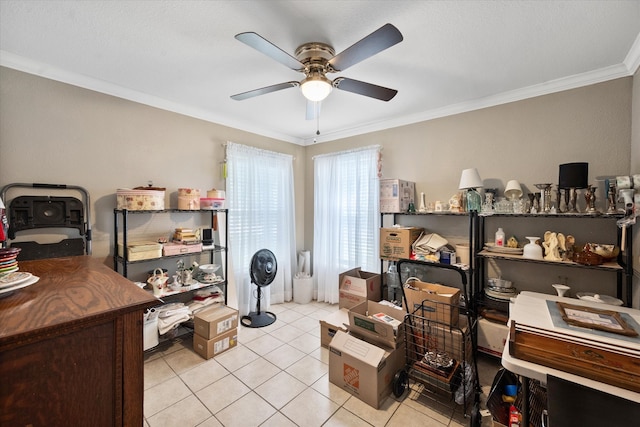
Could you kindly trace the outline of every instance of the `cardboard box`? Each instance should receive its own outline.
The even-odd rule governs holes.
[[[321,338],[321,346],[327,348],[338,330],[345,332],[348,332],[349,318],[349,309],[343,308],[320,320]]]
[[[128,261],[135,261],[148,259],[161,258],[162,256],[162,244],[155,242],[133,242],[127,244],[127,257]],[[124,245],[120,243],[118,245],[118,255],[122,257],[124,254]]]
[[[493,322],[483,318],[478,319],[478,350],[490,354],[501,357],[505,346],[506,340],[508,339],[509,329],[507,325]]]
[[[237,344],[237,327],[212,339],[207,339],[197,334],[193,334],[193,345],[194,351],[205,359],[209,359],[218,355],[236,346]]]
[[[433,321],[451,325],[458,325],[459,319],[459,311],[460,289],[437,284],[417,281],[412,281],[409,286],[405,286],[403,290],[408,304],[409,310],[403,299],[403,307],[409,312],[414,313],[419,316]]]
[[[194,317],[194,333],[208,340],[220,335],[232,329],[238,328],[238,311],[225,305],[215,305],[200,311]]]
[[[330,344],[329,351],[329,378],[330,382],[357,397],[364,402],[377,409],[392,390],[392,381],[395,374],[405,366],[405,358],[404,345],[396,349],[383,349],[342,331],[337,331]]]
[[[351,334],[372,343],[396,349],[404,342],[404,327],[403,323],[406,311],[400,308],[397,309],[374,301],[366,301],[349,309],[349,329]],[[389,321],[380,320],[381,317],[377,317],[378,313],[390,317]],[[397,326],[393,325],[397,322]]]
[[[380,181],[380,213],[402,213],[407,212],[410,202],[415,200],[415,184],[416,183],[397,179],[385,179]]]
[[[416,316],[412,316],[411,322],[405,325],[407,337],[412,353],[409,359],[417,360],[428,351],[436,350],[445,352],[452,358],[458,361],[470,360],[472,356],[472,343],[468,329],[468,319],[463,314],[460,318],[458,326],[452,326],[426,320]]]
[[[379,273],[363,272],[359,267],[354,269],[344,272],[339,275],[339,308],[350,308],[367,300],[380,301],[382,297],[381,286],[381,277]]]
[[[411,227],[392,227],[388,228],[380,228],[380,257],[383,259],[395,260],[400,259],[410,259],[412,252],[412,245],[421,234],[423,232],[423,228]]]

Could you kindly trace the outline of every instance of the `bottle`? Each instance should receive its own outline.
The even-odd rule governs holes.
[[[398,301],[400,298],[399,292],[400,284],[400,280],[398,274],[397,267],[394,261],[390,261],[387,273],[387,285],[388,301],[393,302]]]
[[[508,426],[511,427],[521,427],[522,419],[522,417],[520,411],[513,405],[510,406],[509,417],[509,422]]]
[[[505,243],[505,234],[502,228],[498,228],[497,232],[495,234],[495,246],[498,247],[504,247]]]

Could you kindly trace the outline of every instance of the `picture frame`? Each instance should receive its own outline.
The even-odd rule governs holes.
[[[600,330],[627,336],[638,336],[638,332],[629,326],[622,318],[619,312],[594,308],[585,306],[574,305],[561,302],[556,302],[562,317],[564,321],[571,325]]]

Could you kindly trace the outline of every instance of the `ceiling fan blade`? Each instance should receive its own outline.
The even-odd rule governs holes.
[[[232,99],[237,100],[242,100],[265,94],[293,87],[299,86],[299,82],[295,81],[287,82],[269,86],[249,91],[237,94],[231,96]]]
[[[341,77],[335,79],[332,85],[338,89],[386,101],[390,100],[399,92],[396,90],[368,83],[356,80]]]
[[[403,40],[403,36],[397,28],[391,24],[386,24],[380,28],[354,44],[331,59],[329,63],[335,71],[342,71],[398,43]]]
[[[254,32],[246,32],[235,35],[235,38],[240,41],[293,70],[298,71],[304,70],[304,66],[301,62],[261,36]]]
[[[320,114],[321,108],[321,101],[316,102],[307,100],[306,105],[306,120],[313,120],[317,118]]]

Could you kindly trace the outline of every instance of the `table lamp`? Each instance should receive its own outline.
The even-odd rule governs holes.
[[[559,165],[559,181],[558,188],[565,190],[565,202],[567,205],[567,212],[572,213],[578,213],[576,202],[576,190],[587,188],[588,184],[588,163],[584,162],[577,162],[575,163],[568,163]]]
[[[467,212],[476,211],[481,211],[481,197],[476,188],[483,188],[483,182],[476,168],[462,170],[459,186],[459,190],[467,190],[466,199],[466,208]]]

